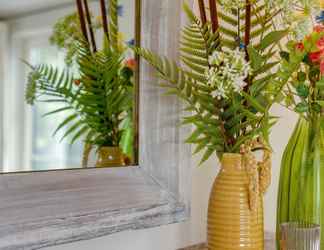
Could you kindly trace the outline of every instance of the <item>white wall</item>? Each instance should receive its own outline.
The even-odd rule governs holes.
[[[80,242],[49,248],[46,250],[175,250],[190,244],[202,242],[206,240],[206,217],[209,192],[214,179],[217,173],[219,164],[215,158],[208,161],[204,166],[193,168],[193,175],[192,200],[192,217],[190,221],[179,224],[163,226],[159,228],[137,231],[124,232],[101,238],[88,241]],[[276,106],[273,110],[273,114],[281,117],[279,123],[274,127],[272,135],[272,143],[274,152],[273,159],[273,180],[272,185],[265,198],[265,227],[267,231],[275,231],[275,217],[277,194],[277,189],[279,177],[281,155],[294,127],[296,120],[295,114],[290,113],[280,107]],[[199,157],[194,159],[198,163]]]

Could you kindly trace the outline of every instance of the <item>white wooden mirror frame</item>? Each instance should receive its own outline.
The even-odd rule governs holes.
[[[147,64],[141,63],[139,134],[139,166],[125,168],[60,171],[37,173],[5,174],[0,176],[0,250],[22,249],[28,250],[94,238],[125,230],[147,228],[182,221],[189,217],[190,209],[191,156],[190,147],[182,142],[191,128],[180,128],[179,124],[182,111],[182,107],[176,98],[164,96],[161,90],[152,85],[152,81],[156,81],[155,74]],[[153,50],[161,54],[177,56],[178,35],[184,20],[181,10],[182,1],[168,0],[142,0],[142,46]]]

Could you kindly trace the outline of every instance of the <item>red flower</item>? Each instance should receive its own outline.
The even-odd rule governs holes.
[[[322,75],[324,72],[324,61],[323,59],[320,63],[320,71]]]
[[[296,44],[296,49],[300,51],[303,51],[304,49],[304,44],[301,42],[300,42]]]
[[[125,63],[125,65],[129,68],[133,70],[135,70],[136,62],[136,60],[134,59],[128,59]]]
[[[77,87],[78,86],[81,84],[81,80],[77,79],[75,81],[74,79],[74,83]]]
[[[322,25],[316,25],[313,30],[316,32],[321,33],[319,32],[324,32],[324,26]]]
[[[312,63],[317,63],[321,61],[321,57],[323,52],[322,51],[318,51],[318,52],[309,53],[309,59],[310,59]]]
[[[317,46],[319,50],[323,50],[324,48],[324,37],[321,37],[316,43]]]

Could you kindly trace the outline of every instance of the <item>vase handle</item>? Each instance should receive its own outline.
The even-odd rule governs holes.
[[[257,202],[259,198],[259,196],[264,194],[270,185],[271,181],[271,156],[272,152],[270,148],[266,146],[266,145],[260,138],[253,140],[251,140],[242,145],[240,151],[243,157],[243,163],[246,169],[247,173],[249,177],[249,205],[251,210],[254,211],[256,210],[258,206]],[[262,161],[258,162],[253,152],[257,150],[261,150],[264,152]]]

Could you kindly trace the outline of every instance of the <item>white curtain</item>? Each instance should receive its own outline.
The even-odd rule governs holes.
[[[5,102],[4,98],[5,96],[4,91],[4,87],[8,77],[8,42],[9,44],[8,35],[8,28],[5,22],[0,22],[0,172],[3,170],[4,166],[4,112],[4,102]]]

